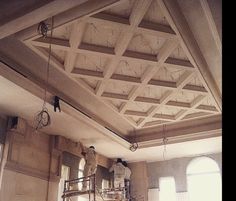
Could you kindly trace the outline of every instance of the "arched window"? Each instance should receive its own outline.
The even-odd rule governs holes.
[[[174,177],[160,177],[159,180],[159,186],[160,190],[159,195],[159,200],[162,201],[176,201],[176,192],[175,181]]]
[[[220,170],[216,162],[212,159],[208,157],[200,157],[192,160],[189,164],[187,168],[187,182],[190,201],[221,201],[222,199],[222,187]]]
[[[85,159],[83,158],[81,158],[79,163],[78,178],[83,177],[84,168],[85,164]],[[80,181],[79,186],[79,190],[83,189],[82,188],[82,184]]]

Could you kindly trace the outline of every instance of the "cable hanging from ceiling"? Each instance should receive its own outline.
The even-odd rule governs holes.
[[[49,47],[49,51],[48,55],[47,64],[46,71],[47,69],[46,76],[46,82],[44,90],[44,100],[41,111],[37,112],[36,116],[35,117],[35,125],[36,123],[35,129],[38,130],[51,124],[51,119],[48,110],[46,106],[47,93],[49,76],[49,70],[51,55],[51,43],[53,32],[53,22],[54,24],[53,17],[51,19],[51,29]],[[48,37],[49,25],[44,22],[40,22],[38,26],[38,33],[42,35],[44,38]]]
[[[136,130],[134,130],[134,142],[130,144],[130,148],[129,149],[133,152],[135,152],[138,148],[138,144],[136,140]]]
[[[168,140],[166,136],[166,126],[167,125],[163,124],[163,159],[165,162],[166,158],[167,151],[166,147]]]

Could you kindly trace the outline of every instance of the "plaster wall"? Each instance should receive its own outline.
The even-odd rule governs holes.
[[[184,158],[179,158],[166,161],[154,162],[148,163],[147,165],[148,179],[148,188],[159,188],[159,179],[160,177],[164,177],[173,176],[175,180],[176,186],[176,191],[179,192],[183,192],[187,191],[187,183],[186,170],[188,165],[191,161],[193,159],[197,157],[182,157]],[[216,154],[211,154],[206,156],[209,157],[216,161],[219,166],[220,170],[222,170],[222,156],[221,152]]]
[[[12,128],[7,130],[7,135],[4,150],[7,154],[4,156],[2,166],[2,180],[0,192],[0,200],[9,201],[44,201],[48,200],[53,201],[57,201],[57,193],[59,178],[58,171],[59,159],[57,155],[52,153],[50,148],[52,137],[40,132],[35,132],[24,120],[19,118],[17,124]]]
[[[131,192],[131,196],[137,200],[141,200],[146,201],[148,200],[148,181],[147,168],[147,164],[144,160],[143,162],[130,163],[128,166],[131,170],[132,174],[131,175]]]

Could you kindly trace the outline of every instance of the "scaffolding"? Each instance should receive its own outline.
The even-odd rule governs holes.
[[[67,201],[70,200],[71,197],[77,196],[88,195],[88,197],[89,201],[97,201],[96,200],[96,183],[95,174],[88,176],[70,180],[66,180],[64,183],[64,187],[63,194],[61,197],[63,198],[63,201]],[[81,189],[84,182],[87,182],[88,184],[88,189],[84,190]],[[92,199],[93,197],[93,200]]]
[[[101,189],[97,188],[96,183],[95,174],[88,176],[70,180],[66,180],[64,183],[64,188],[62,197],[63,201],[70,201],[72,197],[77,196],[81,196],[85,197],[90,201],[96,201],[96,194],[97,194],[101,197],[103,201],[113,201],[111,200],[120,201],[129,201],[133,200],[130,196],[130,187],[129,182],[125,187],[117,188],[111,188]],[[82,183],[87,182],[88,189],[84,190],[82,190]]]
[[[119,201],[123,201],[127,200],[126,195],[126,191],[125,187],[121,188],[114,188],[100,189],[99,192],[100,196],[102,197],[104,201],[108,201],[109,199],[109,201],[114,200]]]

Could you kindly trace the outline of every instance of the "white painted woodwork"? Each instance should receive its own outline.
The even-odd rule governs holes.
[[[39,37],[39,35],[30,34],[30,29],[20,32],[17,37],[25,40],[26,44],[45,60],[47,57],[50,40],[52,44],[52,50],[56,53],[52,57],[52,65],[60,70],[98,100],[121,116],[123,120],[127,122],[136,129],[156,126],[166,123],[182,121],[188,119],[206,116],[220,113],[219,99],[209,72],[203,72],[204,62],[199,51],[194,43],[194,38],[182,14],[177,2],[164,1],[138,0],[129,2],[104,0],[96,4],[88,1],[80,6],[84,9],[83,14],[75,14],[80,8],[76,7],[70,12],[59,13],[55,19],[55,29],[56,35],[52,39]],[[213,34],[216,32],[210,10],[206,1],[201,1],[201,5],[204,11]],[[205,102],[207,96],[210,101]]]

